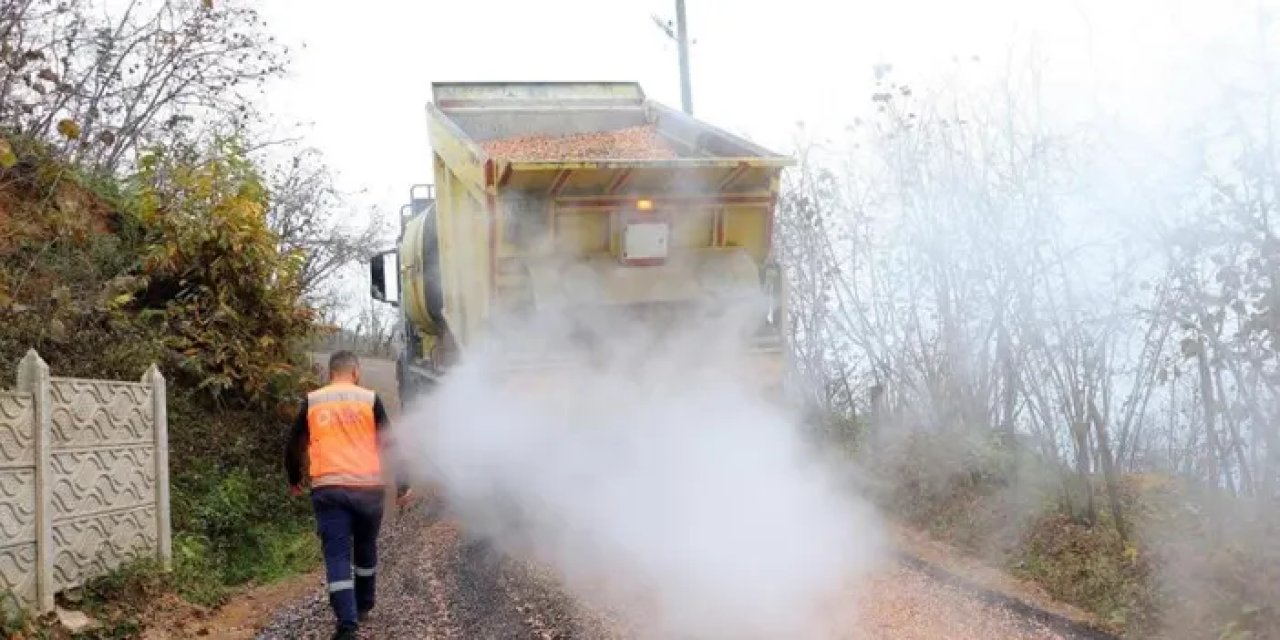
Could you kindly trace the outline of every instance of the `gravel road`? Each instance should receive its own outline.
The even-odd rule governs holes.
[[[378,605],[362,632],[362,638],[496,639],[517,638],[561,639],[615,637],[595,615],[575,608],[573,601],[555,587],[552,581],[536,577],[534,571],[496,553],[482,541],[467,538],[454,523],[441,517],[440,502],[429,496],[403,514],[389,518],[384,528],[379,570]],[[328,638],[332,631],[332,616],[321,584],[312,595],[279,613],[257,637],[262,640]]]
[[[525,564],[500,556],[483,542],[469,538],[443,514],[439,501],[429,497],[399,517],[389,517],[383,533],[378,607],[362,631],[361,638],[486,639],[581,639],[648,638],[645,634],[606,615],[581,608],[555,585],[554,579]],[[895,563],[850,594],[848,611],[832,612],[841,630],[837,637],[860,640],[899,639],[1082,639],[1099,637],[1063,629],[1016,604],[968,588],[914,562]],[[260,640],[329,638],[333,620],[321,584],[311,595],[280,612],[257,636]]]
[[[624,626],[618,618],[582,607],[556,586],[554,578],[530,565],[499,555],[482,541],[471,539],[446,515],[440,500],[429,494],[399,517],[390,512],[384,524],[381,548],[378,607],[360,634],[362,638],[482,639],[487,640],[652,638],[639,628]],[[1073,630],[1034,609],[972,587],[922,563],[909,560],[893,563],[849,594],[847,604],[830,613],[837,638],[856,640],[905,639],[1049,639],[1082,640],[1106,636]],[[312,594],[280,611],[256,637],[262,640],[328,638],[332,632],[332,616],[322,584],[317,583]],[[388,363],[372,359],[364,365],[369,384],[384,394],[394,408],[394,368]]]

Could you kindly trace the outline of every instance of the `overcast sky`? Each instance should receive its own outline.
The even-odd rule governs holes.
[[[997,75],[1011,58],[1024,65],[1033,53],[1044,69],[1044,91],[1063,118],[1116,120],[1154,138],[1198,109],[1196,83],[1217,81],[1207,53],[1253,38],[1242,17],[1256,15],[1259,4],[1251,0],[901,0],[891,2],[811,0],[688,0],[695,115],[785,153],[801,120],[813,131],[835,131],[869,109],[873,64],[891,62],[898,78],[918,84],[945,78],[958,63]],[[263,0],[262,10],[273,30],[294,50],[290,77],[271,88],[269,107],[283,123],[302,122],[307,144],[324,152],[345,191],[366,191],[354,202],[393,213],[406,201],[410,184],[431,181],[424,111],[432,81],[638,80],[649,96],[672,106],[680,105],[676,48],[650,19],[653,14],[674,18],[674,0],[488,0],[484,2],[381,0]]]

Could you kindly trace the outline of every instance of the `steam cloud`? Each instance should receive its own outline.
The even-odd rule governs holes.
[[[883,535],[870,507],[838,487],[838,476],[807,445],[795,416],[751,386],[752,366],[738,347],[753,313],[721,306],[717,313],[684,318],[679,330],[655,331],[656,323],[601,316],[590,327],[611,337],[592,348],[567,346],[572,328],[555,321],[521,323],[519,337],[474,357],[451,373],[444,385],[410,408],[399,429],[399,449],[422,479],[437,482],[454,512],[472,534],[489,538],[501,550],[548,564],[579,599],[643,620],[644,633],[662,637],[735,638],[821,637],[830,597],[849,599],[849,584],[874,567]],[[529,348],[529,336],[554,336],[562,339],[540,338],[538,347],[576,362],[557,371],[536,370],[518,381],[498,374],[503,357]]]

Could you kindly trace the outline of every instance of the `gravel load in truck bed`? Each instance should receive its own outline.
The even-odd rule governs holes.
[[[481,146],[490,157],[507,160],[548,161],[563,160],[603,160],[644,159],[651,160],[674,159],[679,157],[677,149],[659,133],[653,124],[616,130],[563,136],[521,136],[482,141]]]

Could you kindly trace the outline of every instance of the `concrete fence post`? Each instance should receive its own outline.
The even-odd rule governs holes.
[[[144,375],[142,381],[150,386],[153,412],[154,456],[155,466],[155,485],[157,541],[157,556],[165,571],[172,571],[172,542],[169,473],[167,427],[167,400],[166,381],[158,367],[153,364]]]
[[[54,610],[53,551],[51,489],[51,415],[50,378],[48,366],[35,350],[29,350],[20,363],[18,373],[18,390],[31,395],[33,403],[33,424],[36,530],[36,575],[37,605],[42,613]]]

